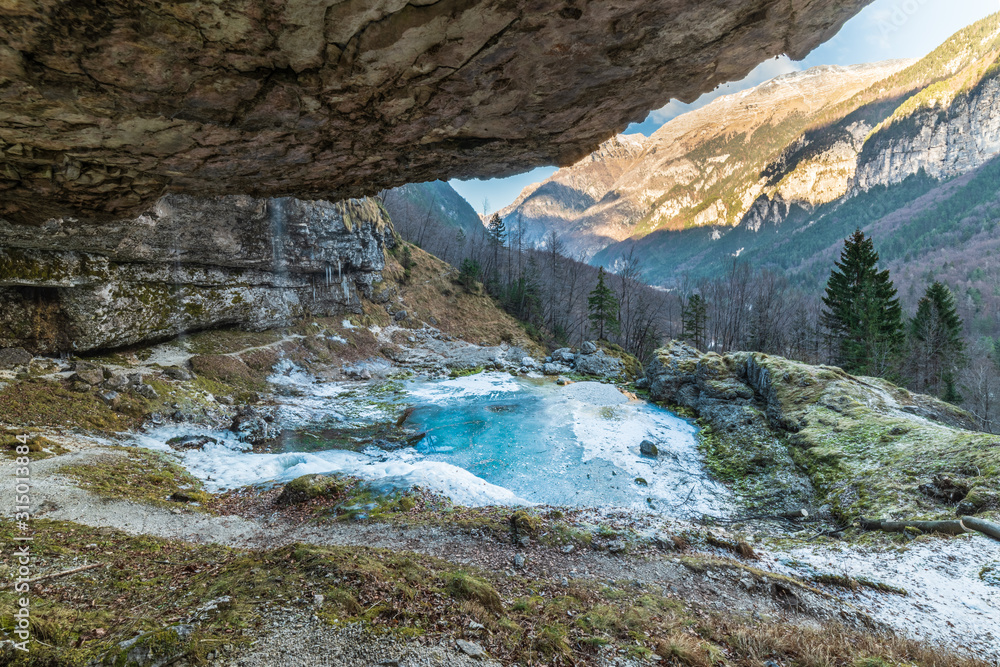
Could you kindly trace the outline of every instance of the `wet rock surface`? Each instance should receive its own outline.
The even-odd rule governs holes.
[[[15,225],[0,219],[0,346],[22,347],[35,354],[113,348],[164,339],[188,331],[227,325],[259,330],[288,324],[306,312],[318,316],[360,311],[360,299],[371,295],[385,265],[385,250],[394,244],[391,224],[383,208],[373,200],[353,200],[337,203],[243,197],[198,198],[169,195],[139,217],[90,225],[71,219],[51,220],[41,228]]]

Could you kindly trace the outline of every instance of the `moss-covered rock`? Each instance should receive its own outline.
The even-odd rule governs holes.
[[[773,507],[828,504],[838,520],[849,521],[863,516],[885,518],[942,517],[955,512],[957,499],[946,494],[929,494],[921,490],[930,480],[944,476],[962,480],[978,492],[972,499],[990,508],[1000,473],[1000,452],[993,436],[972,431],[973,420],[970,414],[932,397],[915,394],[877,378],[853,377],[839,368],[809,365],[759,353],[704,354],[683,343],[673,342],[659,351],[647,370],[652,399],[692,410],[707,428],[701,434],[709,470],[731,485],[748,504]]]
[[[345,483],[336,476],[314,474],[299,477],[286,484],[275,502],[280,505],[290,505],[303,503],[320,497],[331,498],[337,498],[343,495],[346,487]]]
[[[146,633],[120,643],[118,648],[107,655],[101,663],[108,667],[163,667],[173,664],[185,655],[189,639],[195,628],[189,625],[175,625],[153,632]]]
[[[959,504],[957,510],[957,514],[961,516],[974,515],[987,511],[994,510],[1000,510],[1000,490],[983,486],[977,486],[969,491],[969,492]]]

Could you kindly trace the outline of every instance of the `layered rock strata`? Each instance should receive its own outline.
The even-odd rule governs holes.
[[[385,249],[394,243],[391,224],[383,208],[375,200],[349,200],[335,204],[287,199],[257,199],[245,196],[202,198],[167,196],[138,218],[86,225],[72,219],[52,219],[39,228],[0,221],[0,347],[22,347],[35,353],[74,352],[120,347],[167,338],[186,332],[229,324],[257,330],[285,324],[297,317],[360,311],[360,297],[370,296],[385,264]]]

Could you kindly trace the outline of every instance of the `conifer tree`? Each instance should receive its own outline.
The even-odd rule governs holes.
[[[507,239],[507,233],[504,221],[498,213],[494,213],[489,222],[487,228],[491,241],[497,246],[504,246]]]
[[[952,402],[960,401],[956,386],[956,374],[966,362],[965,345],[962,335],[963,323],[957,312],[955,301],[950,288],[937,281],[929,286],[918,304],[917,312],[910,323],[910,368],[917,389],[921,391],[929,390]]]
[[[618,301],[610,287],[606,286],[604,269],[600,266],[598,276],[598,283],[588,296],[588,308],[592,329],[597,335],[599,340],[606,340],[605,333],[614,333],[618,331],[619,324],[617,319]]]
[[[694,294],[687,301],[682,310],[682,338],[688,341],[698,349],[704,349],[704,336],[707,319],[707,308],[704,300],[699,294]]]
[[[840,259],[830,276],[823,301],[822,322],[827,331],[841,366],[851,374],[886,375],[903,341],[902,311],[888,270],[878,271],[879,256],[872,241],[859,229],[846,240]]]

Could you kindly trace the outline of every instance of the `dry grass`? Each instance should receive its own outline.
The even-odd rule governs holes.
[[[602,645],[635,657],[660,654],[665,665],[760,667],[769,659],[785,667],[886,667],[893,664],[926,667],[986,667],[984,663],[958,658],[935,648],[896,638],[855,632],[834,625],[811,630],[772,619],[760,622],[698,612],[682,601],[631,587],[607,587],[594,582],[572,581],[567,588],[544,579],[528,579],[464,568],[428,556],[359,547],[319,547],[299,544],[259,551],[193,545],[37,519],[33,547],[38,572],[55,572],[72,566],[84,557],[108,567],[51,581],[33,591],[32,612],[45,645],[35,644],[30,659],[15,658],[14,665],[85,664],[125,639],[181,621],[205,601],[227,594],[232,602],[217,615],[204,622],[186,650],[191,664],[205,664],[205,654],[225,643],[238,645],[264,629],[262,611],[292,610],[291,614],[314,614],[331,623],[366,622],[373,630],[440,642],[464,636],[471,620],[483,624],[487,630],[475,639],[503,664],[599,665]],[[0,625],[9,628],[17,596],[9,587],[0,591]],[[15,527],[0,523],[0,539],[10,540]],[[326,599],[321,608],[313,607],[314,594]]]
[[[487,295],[470,293],[456,282],[457,270],[439,259],[410,244],[402,244],[394,252],[383,274],[385,285],[393,287],[410,315],[418,320],[431,323],[432,318],[440,330],[462,340],[477,344],[485,342],[492,345],[503,343],[518,345],[534,352],[541,352],[537,342],[533,341],[516,319],[506,313]],[[397,259],[404,245],[410,249],[411,264],[409,279],[404,281],[404,270]]]
[[[821,628],[808,628],[778,623],[756,624],[733,624],[717,618],[712,625],[711,636],[723,642],[733,654],[730,663],[736,667],[759,667],[764,661],[778,659],[780,663],[800,667],[893,667],[899,665],[918,665],[922,667],[980,667],[987,663],[970,658],[963,658],[926,644],[894,636],[854,632],[838,625],[828,625]]]

